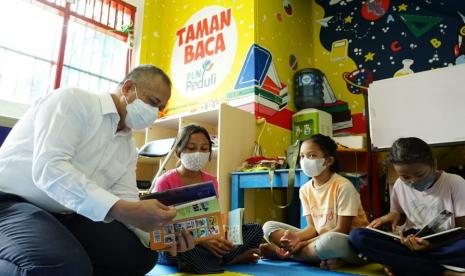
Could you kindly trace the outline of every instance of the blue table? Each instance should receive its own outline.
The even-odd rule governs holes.
[[[258,172],[235,172],[231,173],[232,180],[231,181],[231,209],[244,207],[244,189],[248,189],[265,188],[270,189],[269,171],[260,171]],[[288,169],[283,169],[274,171],[273,188],[286,188],[288,179]],[[311,179],[303,173],[301,169],[296,169],[295,174],[295,181],[294,188],[298,193],[298,189]],[[305,227],[307,223],[304,217],[300,216],[300,228]],[[298,202],[297,206],[301,209],[299,199],[294,196],[294,200]]]

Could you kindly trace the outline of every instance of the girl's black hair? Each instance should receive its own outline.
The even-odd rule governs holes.
[[[430,166],[434,166],[434,160],[430,146],[424,141],[419,138],[415,137],[408,137],[406,138],[400,138],[395,141],[390,149],[390,153],[388,158],[388,162],[392,164],[403,164],[422,163]]]
[[[209,148],[210,154],[212,151],[212,145],[213,143],[208,132],[205,128],[198,125],[197,125],[191,124],[193,125],[188,125],[182,128],[179,133],[177,138],[179,142],[176,148],[176,154],[179,158],[182,151],[183,152],[185,149],[187,145],[192,134],[201,133],[205,136],[209,143]]]
[[[324,154],[324,157],[331,157],[331,155],[334,159],[333,163],[330,167],[330,171],[333,172],[337,172],[339,169],[339,164],[337,156],[337,145],[333,139],[331,137],[320,134],[316,134],[306,139],[301,142],[301,145],[306,142],[309,141],[318,145],[321,150]]]

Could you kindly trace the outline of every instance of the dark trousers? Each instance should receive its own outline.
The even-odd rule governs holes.
[[[243,238],[243,244],[236,247],[227,254],[221,259],[218,258],[205,248],[200,245],[196,245],[193,249],[179,254],[175,257],[170,256],[168,253],[164,252],[161,253],[159,261],[160,264],[170,264],[172,265],[177,264],[181,271],[191,273],[203,274],[220,273],[224,272],[224,265],[229,263],[236,257],[248,250],[258,248],[263,237],[263,231],[260,225],[253,223],[243,224],[242,230]]]
[[[399,242],[390,237],[362,228],[354,229],[350,234],[349,239],[353,247],[370,260],[391,267],[395,275],[442,275],[444,271],[442,264],[460,267],[465,267],[465,239],[460,239],[447,245],[429,250],[416,252],[410,250]]]
[[[110,223],[94,222],[82,216],[76,214],[68,215],[53,215],[36,206],[25,201],[18,197],[0,192],[0,275],[64,275],[68,276],[105,275],[145,275],[155,265],[157,258],[157,253],[144,247],[133,233],[119,222],[114,221]]]

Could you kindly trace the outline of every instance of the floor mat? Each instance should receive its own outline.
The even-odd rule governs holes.
[[[320,276],[343,275],[364,275],[373,276],[384,275],[381,265],[375,264],[371,264],[363,266],[353,267],[345,267],[336,271],[330,271],[322,270],[318,268],[295,262],[266,260],[261,260],[255,265],[235,265],[227,266],[225,273],[219,274],[208,274],[214,276],[218,275],[229,276],[236,276],[253,275],[258,276],[287,275],[297,276],[310,275]],[[157,265],[148,275],[151,276],[190,276],[196,274],[179,273],[176,267],[170,266]]]

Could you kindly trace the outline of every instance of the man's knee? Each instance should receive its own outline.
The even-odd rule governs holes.
[[[58,275],[83,276],[92,275],[93,273],[92,263],[84,250],[80,248],[78,249],[69,248],[65,251],[51,253],[43,252],[42,259],[36,260],[36,263],[33,262],[28,270],[31,275]]]
[[[138,257],[140,258],[137,261],[141,271],[145,273],[149,272],[156,264],[158,260],[158,253],[155,251],[148,251],[147,254]]]
[[[11,201],[1,203],[9,208],[3,208],[0,217],[1,222],[0,227],[0,266],[0,275],[9,275],[2,272],[13,269],[16,265],[21,274],[44,275],[92,275],[92,265],[85,251],[72,234],[51,215],[42,209],[29,203],[21,201],[15,202]]]

